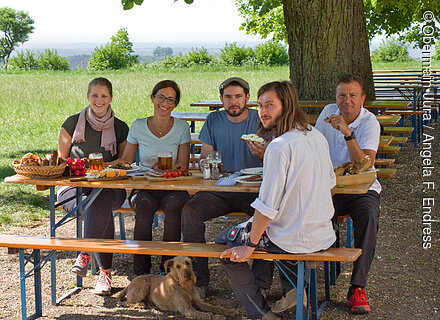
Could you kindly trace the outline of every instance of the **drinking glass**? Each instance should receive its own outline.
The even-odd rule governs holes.
[[[88,159],[85,159],[88,161],[90,170],[93,171],[93,170],[102,171],[103,169],[104,162],[102,153],[97,152],[95,153],[90,153]]]
[[[157,156],[159,170],[170,170],[173,168],[173,164],[172,160],[173,160],[171,152],[159,152]]]

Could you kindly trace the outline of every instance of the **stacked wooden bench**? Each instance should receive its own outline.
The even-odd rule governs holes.
[[[229,246],[214,244],[161,242],[147,241],[137,241],[106,239],[91,239],[9,235],[0,235],[0,247],[19,249],[21,298],[22,309],[22,319],[35,319],[42,316],[41,270],[48,256],[41,258],[40,250],[63,251],[78,251],[135,254],[182,256],[219,258],[220,254]],[[297,302],[304,300],[304,288],[307,288],[310,309],[312,319],[318,319],[324,308],[330,299],[329,270],[329,262],[354,262],[361,254],[361,249],[349,248],[330,248],[319,252],[306,254],[278,254],[256,251],[252,254],[251,259],[263,259],[276,261],[283,260],[298,261],[297,284]],[[34,266],[32,270],[35,282],[35,313],[27,318],[25,278],[28,276],[25,271],[25,261],[32,262]],[[325,287],[325,300],[318,309],[316,277],[316,267],[324,261]],[[303,319],[304,309],[297,306],[296,313],[296,319]],[[24,249],[33,249],[32,259],[26,259]],[[297,304],[301,306],[302,302]]]

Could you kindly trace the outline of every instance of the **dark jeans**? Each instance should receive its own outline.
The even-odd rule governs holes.
[[[380,197],[377,192],[370,190],[367,194],[353,195],[346,195],[342,194],[333,196],[333,202],[335,210],[335,217],[349,214],[353,220],[354,232],[354,247],[362,249],[362,254],[354,263],[354,268],[352,273],[351,282],[352,285],[365,287],[369,270],[374,257],[377,239],[377,234],[379,226],[380,204]]]
[[[114,239],[114,228],[113,211],[121,207],[126,197],[126,193],[125,189],[110,189],[104,188],[93,202],[88,209],[84,211],[84,238],[110,239]],[[99,267],[105,269],[110,269],[112,266],[112,258],[113,254],[109,253],[95,253]],[[69,187],[58,193],[58,201],[60,202],[76,195],[76,187]],[[76,199],[73,199],[62,206],[67,212],[72,210],[76,205]],[[84,196],[88,196],[91,192],[93,188],[83,188],[83,192]]]
[[[238,193],[216,192],[197,192],[184,207],[182,213],[182,225],[183,241],[188,242],[205,243],[205,221],[237,211],[244,212],[250,216],[254,214],[254,209],[249,205],[258,197],[258,193]],[[207,286],[209,282],[208,258],[196,258],[193,268],[197,276],[197,286]]]
[[[229,283],[233,291],[238,298],[242,306],[246,309],[248,316],[252,319],[259,319],[270,310],[270,308],[260,290],[260,287],[257,282],[257,278],[272,278],[273,272],[273,263],[263,260],[253,260],[253,269],[255,263],[258,262],[258,267],[251,271],[248,263],[231,262],[229,258],[221,259],[221,261],[227,275]],[[294,273],[292,273],[288,270],[284,270],[292,281],[296,284],[297,263],[292,265],[292,261],[279,261],[289,266],[289,267]],[[284,294],[291,290],[293,287],[284,274],[280,270],[280,278]],[[270,241],[269,241],[263,249],[270,252],[279,253],[288,253]]]
[[[149,190],[133,190],[129,198],[129,202],[131,207],[136,214],[135,219],[134,240],[143,240],[152,241],[152,225],[155,212],[160,209],[165,213],[163,241],[172,242],[180,242],[181,238],[181,212],[184,205],[190,198],[189,194],[185,191],[171,191]],[[149,274],[151,269],[151,255],[134,255],[134,271],[136,275]],[[163,263],[172,257],[166,256],[162,256],[162,261],[160,267],[163,272]]]

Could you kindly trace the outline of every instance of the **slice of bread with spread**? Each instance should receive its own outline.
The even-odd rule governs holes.
[[[263,144],[265,143],[265,140],[261,137],[255,134],[243,134],[240,139],[247,142],[257,142]]]

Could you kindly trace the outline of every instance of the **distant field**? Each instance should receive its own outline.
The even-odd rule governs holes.
[[[256,92],[261,85],[269,81],[289,79],[288,66],[284,67],[251,69],[247,67],[224,70],[213,69],[201,70],[194,69],[173,71],[169,70],[128,71],[91,73],[86,71],[62,72],[0,73],[0,230],[10,224],[23,224],[30,223],[36,217],[48,215],[48,192],[37,192],[33,186],[24,186],[8,185],[3,182],[4,177],[14,174],[11,164],[13,160],[18,159],[27,152],[43,154],[57,148],[59,130],[66,117],[79,112],[87,105],[86,94],[88,82],[95,77],[102,76],[107,77],[114,85],[114,99],[112,105],[117,116],[129,125],[137,118],[151,115],[152,105],[149,96],[155,83],[164,79],[173,79],[180,85],[182,92],[182,99],[175,111],[186,112],[207,111],[204,109],[198,110],[189,106],[191,102],[208,99],[218,99],[218,87],[221,81],[232,76],[239,76],[247,80],[251,87],[251,99],[256,99]],[[379,64],[372,66],[376,69],[422,69],[418,61],[410,64]],[[440,65],[437,61],[432,67],[440,70]]]

